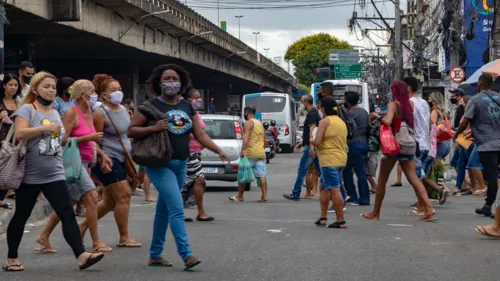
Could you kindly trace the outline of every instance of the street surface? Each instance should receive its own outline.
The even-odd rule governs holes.
[[[119,249],[115,247],[118,237],[112,212],[100,221],[100,233],[103,241],[115,249],[99,264],[84,272],[78,270],[69,247],[64,241],[59,227],[52,236],[52,245],[60,252],[54,255],[40,254],[34,251],[36,235],[41,231],[40,227],[27,228],[19,251],[20,259],[27,271],[19,273],[0,272],[0,280],[13,281],[41,281],[96,280],[116,281],[195,280],[301,280],[419,281],[426,280],[452,281],[469,280],[499,280],[500,241],[488,240],[475,233],[473,229],[477,224],[489,224],[493,220],[474,215],[474,208],[483,204],[483,198],[474,196],[451,197],[445,206],[435,205],[439,221],[435,223],[418,223],[416,217],[405,216],[416,199],[411,188],[405,181],[403,187],[389,187],[380,222],[365,221],[358,215],[372,207],[348,207],[346,218],[348,229],[328,229],[312,225],[319,216],[319,203],[317,199],[294,202],[285,200],[281,194],[291,192],[299,157],[298,153],[289,155],[280,154],[269,164],[269,204],[255,203],[260,197],[260,191],[254,186],[245,195],[245,203],[230,202],[226,197],[234,195],[233,183],[209,182],[209,188],[217,187],[205,195],[206,210],[217,219],[209,223],[196,222],[188,223],[189,240],[195,254],[204,261],[194,272],[183,272],[183,263],[178,257],[174,241],[169,231],[164,257],[175,264],[173,268],[147,267],[148,249],[151,237],[154,205],[143,205],[143,197],[134,197],[130,220],[130,232],[133,238],[145,244],[141,249]],[[0,255],[3,261],[7,254],[6,237],[1,237]],[[187,216],[196,217],[196,209],[188,209]],[[86,236],[86,246],[91,245],[90,237]],[[332,220],[335,214],[329,214]]]

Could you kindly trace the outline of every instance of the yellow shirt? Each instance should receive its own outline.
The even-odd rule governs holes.
[[[249,140],[247,146],[244,151],[247,158],[260,159],[266,159],[265,149],[265,145],[264,130],[263,126],[259,120],[255,119],[251,119],[253,122],[253,129],[250,133]]]
[[[345,167],[347,160],[347,149],[346,145],[347,141],[347,128],[343,120],[337,116],[333,115],[325,117],[331,122],[325,132],[322,141],[318,147],[317,153],[319,158],[320,166],[323,167]]]

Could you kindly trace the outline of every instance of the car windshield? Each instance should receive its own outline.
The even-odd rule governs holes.
[[[225,120],[205,119],[204,117],[203,121],[205,122],[206,126],[205,132],[207,133],[210,138],[215,139],[236,139],[235,129],[233,120]]]
[[[285,109],[286,101],[285,97],[279,96],[256,96],[254,97],[246,97],[246,98],[245,102],[246,106],[251,106],[255,108],[257,112],[281,112]]]

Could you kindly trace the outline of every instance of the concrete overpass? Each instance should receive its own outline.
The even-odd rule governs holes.
[[[195,87],[205,90],[205,101],[214,98],[217,111],[227,111],[228,103],[227,96],[269,90],[284,92],[290,92],[296,85],[296,80],[286,71],[239,40],[212,23],[178,1],[170,0],[6,0],[7,16],[9,23],[6,27],[6,68],[15,69],[20,60],[32,60],[38,70],[48,70],[60,76],[72,76],[78,78],[89,78],[96,73],[109,73],[119,79],[129,95],[145,96],[144,84],[152,69],[157,65],[165,63],[174,63],[184,66],[191,74]]]

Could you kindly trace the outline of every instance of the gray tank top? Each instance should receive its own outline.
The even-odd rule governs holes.
[[[106,109],[106,111],[101,107],[97,108],[103,113],[105,118],[105,122],[103,130],[103,138],[101,143],[101,147],[104,152],[111,158],[117,158],[120,162],[124,162],[124,152],[119,139],[115,130],[106,113],[107,112],[112,119],[119,132],[121,140],[125,147],[127,153],[130,153],[131,147],[130,139],[127,137],[127,133],[130,122],[130,117],[125,107],[120,104],[120,111],[116,111],[112,110],[103,104]]]

